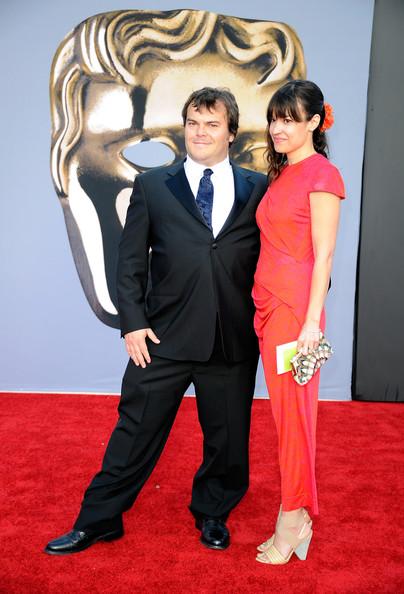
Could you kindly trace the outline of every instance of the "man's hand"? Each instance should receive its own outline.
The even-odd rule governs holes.
[[[151,360],[146,343],[146,336],[156,344],[161,342],[150,328],[145,328],[127,333],[124,337],[127,351],[136,366],[146,367],[146,362],[151,364]]]

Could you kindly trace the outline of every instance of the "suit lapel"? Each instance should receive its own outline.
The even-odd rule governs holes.
[[[183,161],[179,163],[174,164],[168,172],[168,178],[165,183],[173,195],[188,212],[197,219],[209,230],[209,228],[204,219],[196,204],[195,198],[192,192],[184,170]]]
[[[235,200],[228,217],[218,235],[219,236],[223,234],[235,221],[247,203],[251,195],[254,185],[248,178],[248,173],[246,176],[243,170],[232,163],[235,191]]]
[[[210,230],[196,204],[195,198],[192,192],[187,179],[182,161],[171,166],[168,172],[168,178],[165,182],[170,191],[173,195],[188,212],[202,223],[206,228]],[[232,163],[235,191],[235,198],[233,206],[218,236],[222,235],[235,221],[247,203],[255,186],[248,178],[248,173],[246,173],[240,168]]]

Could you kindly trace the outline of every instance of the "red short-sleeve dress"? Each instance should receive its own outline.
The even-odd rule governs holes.
[[[290,373],[276,375],[276,346],[297,339],[305,319],[309,299],[314,258],[311,233],[310,194],[314,192],[327,192],[345,198],[344,184],[338,169],[323,156],[316,153],[299,162],[285,167],[277,179],[270,185],[257,210],[257,222],[260,229],[261,249],[254,280],[253,294],[256,310],[254,325],[259,341],[265,376],[278,435],[281,478],[282,508],[286,511],[309,506],[314,514],[318,514],[318,502],[315,475],[316,426],[319,380],[319,373],[305,386],[297,386]],[[320,326],[324,332],[325,315],[323,310]]]

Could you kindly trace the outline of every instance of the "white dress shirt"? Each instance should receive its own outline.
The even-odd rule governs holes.
[[[210,167],[197,163],[188,154],[184,165],[185,173],[194,196],[196,199],[200,181],[203,175],[204,170],[208,168],[213,171],[211,178],[214,190],[212,216],[212,225],[214,238],[220,231],[229,215],[234,203],[235,195],[233,171],[228,157],[220,163]]]

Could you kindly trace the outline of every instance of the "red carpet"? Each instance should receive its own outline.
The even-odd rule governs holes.
[[[355,403],[320,403],[318,438],[318,477],[321,515],[314,525],[314,535],[307,562],[300,562],[296,557],[286,566],[273,567],[255,563],[255,546],[271,533],[279,503],[279,483],[275,437],[269,401],[254,401],[251,449],[251,488],[229,521],[233,545],[223,553],[202,548],[187,507],[193,474],[199,463],[201,440],[193,399],[185,399],[165,451],[158,466],[131,511],[125,515],[126,536],[117,542],[98,544],[80,554],[64,557],[50,557],[41,552],[47,540],[69,530],[77,512],[83,489],[99,465],[106,441],[116,421],[117,397],[0,394],[1,419],[0,454],[1,477],[0,528],[0,592],[5,594],[88,593],[230,594],[263,593],[385,593],[400,594],[404,592],[403,513],[404,478],[404,408],[403,404]]]

